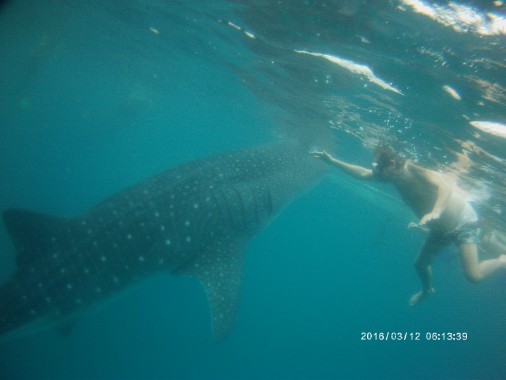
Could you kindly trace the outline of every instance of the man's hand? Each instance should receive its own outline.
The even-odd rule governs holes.
[[[327,162],[331,162],[331,158],[330,154],[325,151],[310,151],[312,152],[308,152],[314,157],[319,158]]]
[[[428,223],[435,220],[439,219],[441,212],[431,211],[431,212],[425,215],[420,219],[419,226],[424,226]]]

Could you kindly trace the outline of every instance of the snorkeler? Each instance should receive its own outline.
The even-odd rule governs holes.
[[[424,168],[404,158],[385,145],[379,145],[375,152],[371,169],[351,164],[338,160],[325,151],[318,151],[310,152],[313,156],[339,168],[347,174],[360,179],[382,181],[392,183],[399,193],[404,202],[409,206],[420,220],[418,226],[428,229],[428,235],[421,249],[415,262],[415,268],[422,284],[422,290],[414,294],[409,301],[409,305],[415,305],[430,295],[434,293],[431,277],[431,263],[436,254],[445,246],[454,241],[458,248],[462,265],[467,279],[473,282],[479,282],[500,269],[506,270],[506,255],[502,254],[494,259],[478,261],[478,246],[477,227],[478,217],[472,206],[466,200],[464,191],[457,186],[454,175],[449,175]]]

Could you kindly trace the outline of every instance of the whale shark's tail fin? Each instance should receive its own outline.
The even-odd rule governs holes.
[[[15,246],[16,252],[16,263],[19,270],[27,265],[32,265],[40,259],[45,259],[47,255],[52,249],[57,239],[61,234],[67,219],[48,215],[34,212],[22,209],[9,209],[3,212],[3,217],[6,228]]]
[[[62,249],[62,233],[64,232],[67,219],[52,216],[21,209],[10,209],[3,212],[3,219],[8,233],[13,241],[16,252],[16,262],[17,270],[7,281],[0,286],[0,335],[16,329],[28,322],[46,314],[48,298],[41,296],[42,286],[47,280],[45,273],[51,266],[50,255],[54,254]]]

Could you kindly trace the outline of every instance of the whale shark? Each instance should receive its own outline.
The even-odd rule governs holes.
[[[22,209],[7,209],[3,214],[5,227],[14,244],[16,269],[0,287],[0,335],[10,333],[40,320],[49,320],[64,330],[83,312],[151,276],[162,272],[174,275],[184,275],[196,277],[204,288],[210,308],[212,335],[215,341],[223,340],[232,327],[239,299],[242,268],[245,248],[248,242],[273,219],[295,197],[323,177],[328,166],[308,155],[306,147],[293,142],[274,142],[266,144],[198,159],[172,168],[117,193],[94,206],[82,215],[70,217],[53,216]]]

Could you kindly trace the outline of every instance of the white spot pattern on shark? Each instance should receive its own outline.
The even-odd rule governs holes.
[[[248,241],[270,221],[296,195],[309,185],[323,176],[328,168],[322,162],[311,157],[305,148],[293,143],[274,143],[197,160],[171,169],[110,197],[89,210],[85,215],[69,218],[61,218],[19,209],[11,209],[4,212],[4,222],[16,248],[17,271],[0,287],[0,334],[6,333],[47,315],[58,315],[63,322],[91,306],[143,279],[161,271],[178,275],[188,275],[198,278],[204,287],[211,311],[214,338],[220,341],[228,332],[232,324],[239,296],[244,248]]]

